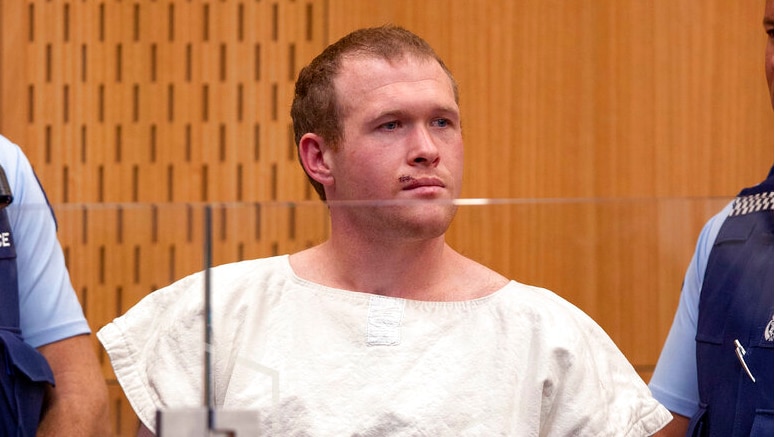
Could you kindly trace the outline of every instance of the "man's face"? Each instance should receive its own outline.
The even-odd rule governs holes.
[[[773,27],[774,5],[773,0],[767,0],[763,23],[765,30],[768,35],[768,39],[766,47],[765,65],[766,67],[766,75],[769,88],[772,107],[774,100],[773,67]]]
[[[456,210],[450,201],[460,195],[463,170],[463,147],[459,109],[455,99],[451,80],[434,59],[420,60],[411,57],[391,62],[375,58],[346,58],[334,83],[341,112],[342,139],[337,152],[329,152],[334,183],[327,192],[328,200],[389,200],[394,207],[351,208],[349,219],[368,222],[367,227],[390,229],[424,238],[443,233],[449,225]],[[424,200],[437,200],[443,202],[418,202]],[[422,229],[424,237],[416,233]]]

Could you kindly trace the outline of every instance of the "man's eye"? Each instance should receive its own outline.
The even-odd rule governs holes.
[[[432,124],[437,127],[446,127],[450,124],[449,120],[445,119],[435,119]]]
[[[398,128],[399,126],[399,122],[395,121],[391,121],[393,122],[388,122],[383,124],[382,127],[384,129],[390,130],[394,130]]]

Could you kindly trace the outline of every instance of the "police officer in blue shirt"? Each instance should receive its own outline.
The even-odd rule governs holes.
[[[0,355],[3,367],[0,373],[0,436],[60,435],[65,436],[104,436],[109,434],[107,390],[89,335],[90,330],[71,284],[61,248],[57,239],[54,215],[29,162],[19,147],[0,135],[0,272]]]
[[[695,253],[685,276],[679,307],[650,384],[653,395],[674,414],[674,420],[662,431],[664,436],[773,436],[774,353],[773,348],[774,327],[773,166],[766,179],[756,186],[742,190],[736,198],[706,224],[700,235]],[[767,0],[763,23],[768,37],[766,53],[766,74],[773,107],[773,0]]]

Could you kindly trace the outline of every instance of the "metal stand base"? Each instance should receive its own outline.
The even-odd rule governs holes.
[[[208,409],[203,407],[182,409],[158,410],[156,417],[156,436],[161,437],[210,437],[214,436],[235,437],[256,436],[260,434],[260,424],[258,412],[249,410],[217,410],[213,411],[214,419],[212,430],[208,424]]]

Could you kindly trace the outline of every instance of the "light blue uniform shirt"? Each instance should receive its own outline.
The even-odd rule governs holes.
[[[700,233],[694,254],[686,272],[679,303],[672,325],[649,385],[654,397],[672,412],[691,418],[698,409],[699,397],[696,361],[696,345],[695,340],[697,329],[700,294],[710,253],[722,225],[732,209],[732,200],[725,208],[709,220]]]
[[[0,135],[0,163],[4,169],[14,198],[10,206],[6,208],[16,249],[19,292],[21,330],[25,341],[34,348],[77,335],[91,332],[71,283],[60,244],[57,238],[55,221],[44,194],[28,160],[19,147],[4,137]]]

